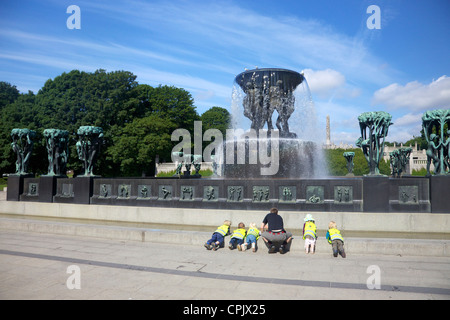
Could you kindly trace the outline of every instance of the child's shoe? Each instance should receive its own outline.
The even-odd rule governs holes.
[[[241,246],[243,245],[237,244],[237,247],[238,251],[242,251],[242,247]]]
[[[211,245],[207,243],[205,243],[204,246],[207,250],[211,250]]]
[[[230,243],[229,246],[228,246],[230,250],[231,250],[235,249],[233,248],[233,244]]]
[[[256,244],[254,243],[252,243],[252,252],[256,252]]]

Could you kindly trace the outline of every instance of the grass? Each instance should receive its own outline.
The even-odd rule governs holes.
[[[426,168],[423,168],[419,170],[412,170],[412,171],[411,175],[414,176],[426,176],[427,172]]]
[[[171,177],[175,174],[175,170],[171,170],[173,171],[163,172],[161,172],[157,174],[157,177]],[[202,177],[207,177],[212,175],[213,173],[213,171],[209,169],[205,170],[200,170],[199,173]],[[192,172],[191,170],[191,174],[195,174],[195,170],[193,170]]]
[[[3,191],[4,188],[7,187],[7,180],[5,178],[1,178],[0,176],[0,191]]]

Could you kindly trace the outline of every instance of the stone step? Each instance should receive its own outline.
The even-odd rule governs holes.
[[[114,225],[52,221],[29,219],[8,218],[0,217],[0,229],[66,235],[73,235],[83,237],[94,237],[108,239],[131,241],[142,241],[158,243],[163,243],[197,245],[201,247],[210,238],[212,231],[181,230],[160,228],[156,229]],[[450,257],[450,240],[424,239],[378,238],[345,237],[345,249],[347,254],[399,255],[404,256],[431,256]],[[316,246],[316,253],[331,253],[331,248],[324,237],[319,237]],[[300,236],[294,236],[291,248],[291,252],[304,252],[304,242]],[[268,252],[260,238],[258,254]],[[226,237],[225,242],[227,245],[230,238]]]

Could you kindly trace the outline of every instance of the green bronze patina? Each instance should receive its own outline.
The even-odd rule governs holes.
[[[402,176],[406,169],[406,165],[408,164],[412,150],[412,148],[401,148],[393,151],[389,153],[390,157],[390,161],[392,168],[392,173],[393,177],[397,177],[398,178]]]
[[[68,158],[68,138],[69,134],[67,130],[53,129],[45,129],[43,133],[45,140],[48,156],[49,165],[48,166],[48,176],[58,176],[65,175]]]
[[[20,175],[25,175],[27,174],[29,162],[33,148],[34,143],[33,140],[36,136],[36,132],[32,130],[25,128],[21,129],[17,128],[13,128],[11,132],[11,136],[12,140],[11,146],[13,150],[17,155],[16,166],[16,170],[15,174]]]
[[[425,137],[428,143],[428,147],[426,152],[427,156],[427,175],[430,175],[430,169],[431,161],[433,161],[435,175],[443,175],[448,174],[450,167],[450,109],[438,109],[436,110],[426,111],[422,117],[422,125]]]
[[[369,175],[381,175],[379,171],[379,162],[383,155],[385,139],[388,133],[389,126],[393,124],[391,121],[392,117],[389,113],[382,111],[376,112],[366,112],[360,115],[358,118],[361,131],[361,137],[356,142],[356,146],[361,148],[368,163],[370,171]]]
[[[353,159],[355,155],[355,153],[353,152],[344,152],[343,155],[347,162],[346,166],[348,171],[347,175],[352,175],[353,173],[353,168],[354,166]]]
[[[101,127],[89,126],[80,126],[77,132],[79,139],[76,145],[77,152],[79,159],[83,161],[84,169],[84,174],[80,176],[93,176],[93,170],[95,162],[99,152],[100,146],[103,140],[103,130]]]

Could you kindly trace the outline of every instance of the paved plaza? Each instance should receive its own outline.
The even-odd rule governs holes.
[[[197,245],[171,244],[50,234],[2,229],[0,233],[0,299],[89,299],[208,300],[215,299],[241,301],[251,300],[354,299],[431,299],[448,300],[450,296],[450,258],[394,255],[376,255],[348,254],[346,259],[332,257],[331,252],[318,252],[311,256],[299,251],[292,251],[285,254],[268,254],[266,249],[261,247],[258,252],[230,250],[226,248],[213,252]]]

